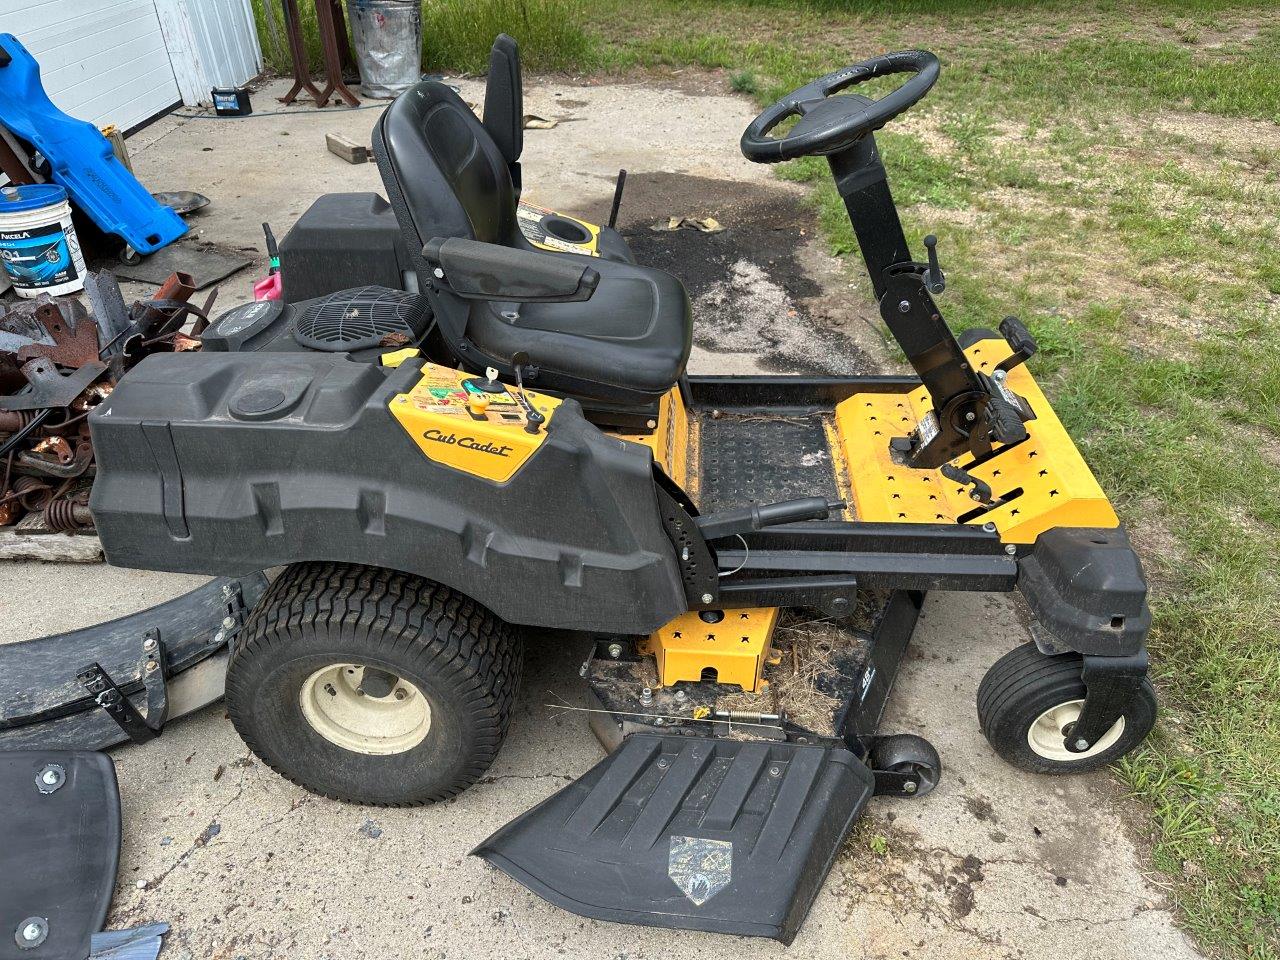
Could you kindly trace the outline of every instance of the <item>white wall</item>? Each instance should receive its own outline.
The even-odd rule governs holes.
[[[55,104],[66,113],[99,126],[114,124],[126,131],[178,103],[181,99],[153,0],[0,0],[0,32],[13,33],[40,63],[43,86]]]
[[[154,0],[182,99],[187,105],[208,104],[214,87],[236,87],[261,74],[262,60],[250,0]]]

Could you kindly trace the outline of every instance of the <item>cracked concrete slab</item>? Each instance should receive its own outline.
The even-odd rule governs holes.
[[[921,801],[875,800],[834,868],[794,946],[600,923],[560,911],[466,853],[489,833],[584,772],[602,756],[581,715],[548,708],[560,699],[583,704],[576,671],[585,651],[554,637],[531,637],[524,689],[508,741],[488,775],[453,802],[412,810],[376,810],[315,798],[276,776],[250,755],[218,704],[174,725],[153,745],[113,750],[123,791],[124,841],[112,926],[166,919],[174,925],[165,954],[171,958],[564,957],[617,958],[779,956],[895,958],[1194,958],[1198,952],[1177,928],[1128,825],[1142,813],[1106,774],[1059,780],[1020,773],[995,758],[978,731],[973,699],[982,673],[1000,654],[1028,638],[1008,598],[1000,596],[941,594],[930,597],[884,729],[925,734],[938,746],[946,768],[940,787]],[[534,81],[528,111],[567,120],[552,130],[527,132],[525,166],[531,199],[601,218],[618,168],[730,182],[725,194],[790,189],[740,158],[735,144],[753,109],[741,98],[628,84],[573,85]],[[130,140],[136,169],[152,189],[197,188],[214,200],[197,222],[204,237],[257,250],[256,276],[266,264],[258,224],[270,218],[279,236],[314,197],[326,191],[379,189],[373,165],[351,167],[324,151],[326,131],[365,141],[377,110],[317,113],[302,107],[282,116],[230,121],[167,119]],[[6,601],[0,643],[81,626],[141,608],[193,587],[198,578],[91,567],[0,566]],[[826,329],[863,327],[867,309],[845,275],[823,260],[807,238],[802,266],[820,289],[808,317]],[[759,369],[759,343],[704,340],[732,352],[700,348],[692,364],[696,372],[752,372]],[[249,299],[250,275],[223,284],[222,306]],[[632,212],[659,210],[662,200],[631,198]],[[275,85],[254,95],[257,110],[271,110]],[[466,81],[463,96],[478,101],[481,86]]]

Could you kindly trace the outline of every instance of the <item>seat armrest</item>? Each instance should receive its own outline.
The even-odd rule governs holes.
[[[468,299],[521,302],[561,302],[589,300],[599,283],[600,275],[595,269],[570,259],[461,238],[435,238],[424,244],[422,256],[435,270],[436,278],[457,296]]]

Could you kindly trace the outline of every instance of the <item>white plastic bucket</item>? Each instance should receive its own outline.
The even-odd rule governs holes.
[[[19,297],[34,298],[43,293],[54,296],[83,290],[86,267],[71,216],[71,209],[65,189],[55,184],[27,184],[0,188],[0,262]]]

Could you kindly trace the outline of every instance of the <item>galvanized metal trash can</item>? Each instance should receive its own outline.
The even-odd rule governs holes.
[[[361,91],[367,98],[392,99],[418,81],[421,75],[422,11],[419,0],[348,0],[348,10],[355,50],[361,77]]]

